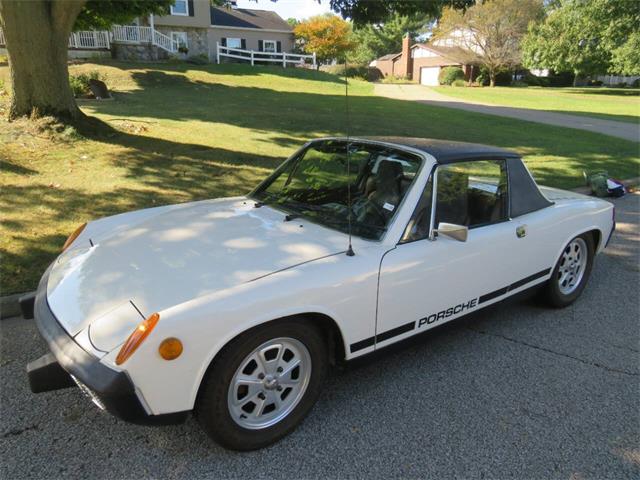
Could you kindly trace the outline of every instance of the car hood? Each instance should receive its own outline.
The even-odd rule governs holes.
[[[143,317],[203,295],[262,277],[287,268],[346,250],[347,236],[306,221],[284,221],[284,214],[267,206],[255,208],[254,202],[244,197],[220,201],[208,201],[181,205],[168,209],[159,209],[149,217],[136,212],[119,216],[118,224],[108,232],[87,238],[84,234],[53,263],[47,286],[47,294],[50,308],[69,334],[75,335],[101,316],[135,305]]]

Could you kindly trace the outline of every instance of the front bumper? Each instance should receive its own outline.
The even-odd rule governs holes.
[[[186,418],[188,412],[180,412],[164,415],[151,415],[147,413],[137,394],[133,383],[126,372],[118,372],[101,363],[98,359],[81,348],[59,323],[48,305],[46,291],[50,267],[41,279],[36,295],[33,310],[36,325],[41,335],[47,343],[55,360],[47,355],[29,364],[27,370],[32,391],[38,392],[63,388],[70,386],[72,378],[84,392],[93,398],[94,402],[114,415],[126,421],[142,424],[169,424],[178,423]]]

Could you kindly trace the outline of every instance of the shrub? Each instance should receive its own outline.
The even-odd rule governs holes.
[[[390,84],[399,84],[410,83],[410,79],[408,77],[404,76],[398,76],[390,75],[381,79],[381,83]]]
[[[451,85],[456,80],[460,79],[464,80],[464,74],[463,70],[459,67],[445,67],[440,70],[438,77],[438,81],[440,85]]]
[[[186,62],[196,65],[204,65],[208,63],[208,57],[204,54],[198,54],[200,55],[191,56],[186,59]]]
[[[349,64],[347,67],[346,73],[349,78],[360,79],[372,82],[380,80],[383,76],[380,70],[374,67],[370,67],[364,64]],[[331,74],[341,76],[345,76],[345,69],[344,64],[337,64],[335,65],[324,65],[320,67],[320,71]]]
[[[69,75],[69,83],[73,92],[75,97],[87,95],[91,93],[89,86],[89,80],[99,80],[104,81],[104,76],[97,71],[90,71],[92,72],[77,74],[79,75]]]
[[[500,71],[496,74],[495,85],[498,86],[508,86],[512,84],[513,79],[512,72],[508,70],[502,70],[504,71]]]
[[[516,87],[528,87],[529,85],[527,82],[519,80],[512,82],[511,86]]]
[[[457,79],[452,82],[452,86],[457,87],[463,87],[467,86],[467,81],[466,81],[462,79]]]
[[[638,78],[634,80],[631,85],[634,88],[640,88],[640,78]]]
[[[625,82],[619,82],[616,86],[620,88],[624,88],[627,87],[627,83]]]
[[[556,87],[564,87],[573,85],[574,75],[572,72],[561,72],[559,73],[555,73],[548,77],[549,86]]]
[[[594,86],[598,87],[603,85],[603,81],[599,80],[590,80],[589,82],[589,86]]]

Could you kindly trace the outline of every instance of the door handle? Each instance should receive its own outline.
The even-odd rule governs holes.
[[[526,236],[527,230],[527,226],[525,225],[519,225],[516,229],[516,234],[518,238],[522,238]]]

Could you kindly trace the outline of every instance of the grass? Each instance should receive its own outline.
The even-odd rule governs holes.
[[[99,217],[150,206],[246,193],[308,138],[345,133],[344,85],[338,77],[321,72],[235,65],[197,67],[185,64],[162,65],[110,63],[72,66],[72,74],[99,70],[115,93],[115,101],[79,101],[83,110],[108,124],[111,130],[92,138],[79,138],[70,127],[52,135],[33,121],[0,122],[0,254],[0,291],[5,294],[33,289],[48,263],[57,255],[67,235],[80,223]],[[350,88],[351,135],[399,135],[442,138],[493,144],[521,152],[539,182],[568,189],[582,184],[582,170],[606,170],[620,178],[639,176],[638,144],[594,134],[373,96],[371,83],[353,81]],[[0,96],[0,110],[7,109],[8,95]],[[8,70],[0,66],[0,77],[8,81]]]
[[[432,87],[439,93],[460,99],[503,106],[525,108],[565,113],[625,122],[636,123],[640,122],[640,89],[592,87],[584,88],[515,87],[474,88],[462,87],[442,87]]]

